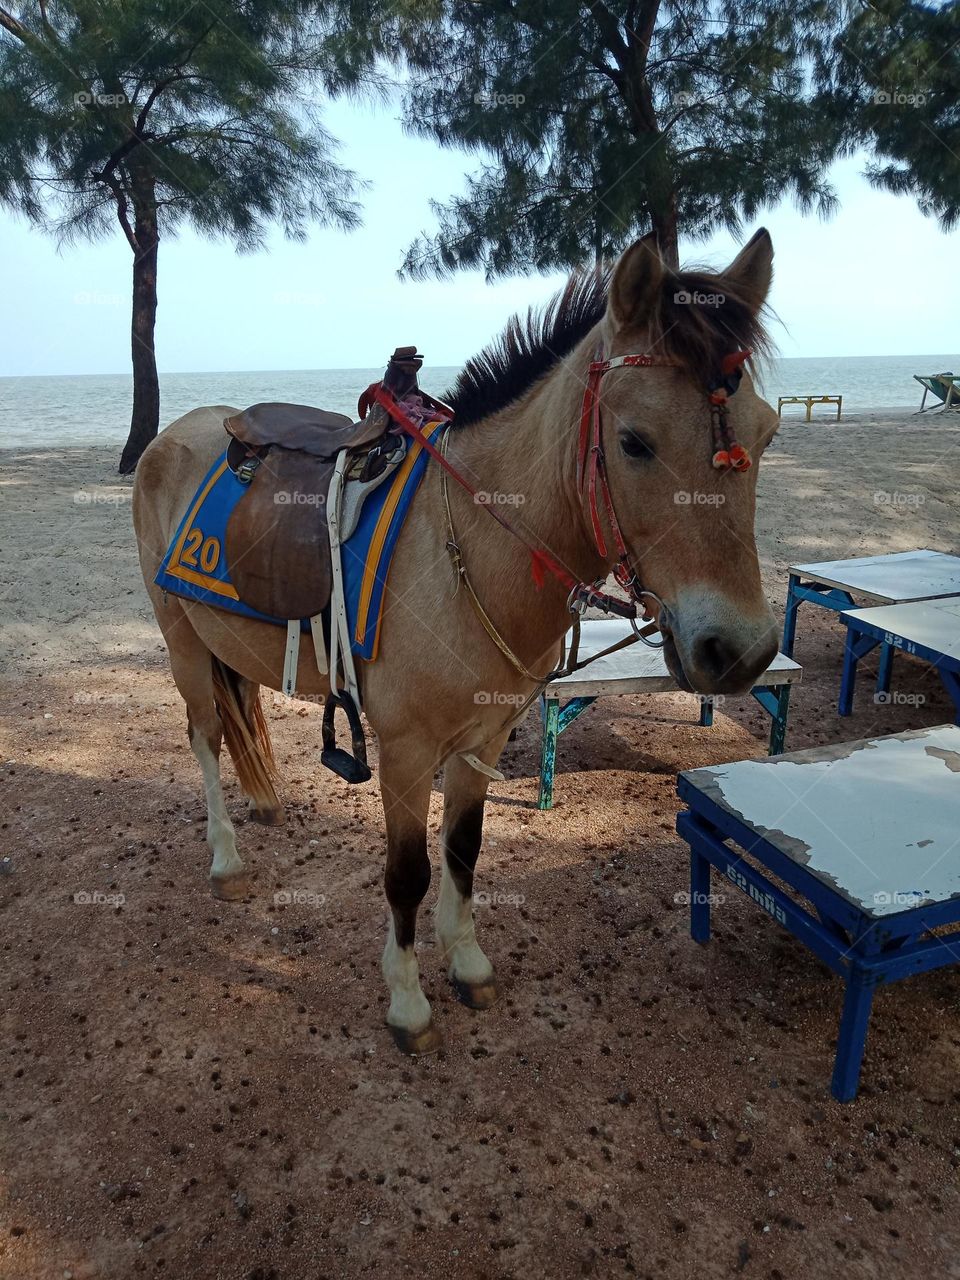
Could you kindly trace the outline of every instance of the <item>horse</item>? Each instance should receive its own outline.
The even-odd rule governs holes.
[[[709,429],[718,397],[710,394],[730,353],[769,349],[763,315],[772,275],[773,247],[767,231],[759,230],[723,272],[669,269],[650,235],[630,244],[612,268],[576,271],[546,309],[513,317],[500,337],[467,363],[447,398],[454,414],[445,446],[447,464],[482,492],[480,501],[445,481],[442,468],[431,462],[407,515],[390,568],[378,659],[358,666],[364,713],[379,743],[379,783],[386,824],[385,894],[390,914],[381,969],[389,992],[388,1027],[402,1052],[431,1053],[441,1044],[421,982],[415,946],[418,910],[432,882],[426,817],[434,778],[443,769],[442,870],[434,920],[437,940],[455,993],[469,1008],[488,1009],[499,995],[495,972],[474,934],[473,897],[487,788],[520,706],[538,691],[538,680],[555,667],[571,618],[568,588],[554,578],[532,580],[529,546],[538,547],[582,582],[602,582],[616,562],[621,537],[648,617],[660,625],[668,667],[682,688],[706,694],[745,692],[778,651],[774,617],[762,591],[754,529],[757,464],[777,428],[777,415],[757,392],[749,365],[724,410],[726,425],[755,466],[717,469]],[[133,516],[143,576],[187,713],[189,741],[204,779],[212,893],[225,901],[246,897],[249,889],[221,786],[220,753],[224,738],[253,819],[272,825],[283,819],[259,687],[281,688],[285,629],[166,594],[153,584],[160,562],[202,478],[225,447],[223,420],[237,410],[215,405],[190,411],[166,428],[145,451],[134,479]],[[596,431],[590,462],[603,465],[604,503],[583,484],[583,394],[593,385]],[[326,695],[330,688],[307,644],[298,655],[297,688],[302,695]],[[491,519],[489,506],[509,506],[511,528]]]

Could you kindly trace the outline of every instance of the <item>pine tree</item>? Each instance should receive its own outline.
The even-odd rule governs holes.
[[[866,175],[877,188],[913,196],[924,213],[937,217],[946,231],[960,224],[960,3],[906,4],[899,0],[875,0],[855,5],[836,44],[829,82],[840,113],[852,125],[857,141],[873,154]]]
[[[414,67],[405,111],[408,128],[448,145],[469,148],[483,157],[464,194],[435,205],[441,229],[413,244],[405,259],[404,272],[422,277],[480,264],[491,278],[515,271],[556,269],[614,253],[637,235],[655,230],[665,258],[676,264],[678,235],[701,239],[721,227],[737,232],[763,208],[789,196],[800,208],[828,215],[837,203],[825,173],[845,138],[845,122],[820,89],[831,39],[838,30],[839,8],[817,0],[747,0],[723,3],[695,0],[449,0],[440,19],[413,53]]]
[[[335,159],[335,144],[322,126],[314,103],[319,95],[357,87],[371,64],[374,41],[357,37],[349,3],[310,5],[283,0],[207,0],[194,6],[176,0],[41,0],[21,5],[16,14],[0,6],[0,199],[64,241],[100,237],[120,227],[133,255],[131,340],[134,390],[130,434],[120,462],[120,472],[130,472],[159,427],[159,388],[154,348],[159,244],[179,225],[188,223],[203,233],[232,239],[240,250],[258,247],[269,224],[278,222],[288,235],[302,240],[310,220],[350,228],[358,223],[354,176]]]

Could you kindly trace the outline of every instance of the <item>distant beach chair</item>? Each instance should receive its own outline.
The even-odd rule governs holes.
[[[923,413],[927,394],[930,393],[940,401],[940,405],[931,404],[930,409],[939,407],[944,410],[960,410],[960,376],[954,375],[951,371],[932,375],[912,375],[924,389],[919,413]]]

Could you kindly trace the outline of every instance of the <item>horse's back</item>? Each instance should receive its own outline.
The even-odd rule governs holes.
[[[223,420],[238,411],[230,405],[200,407],[190,411],[173,422],[157,435],[142,455],[136,470],[133,489],[133,519],[138,538],[142,541],[154,532],[164,540],[164,548],[175,530],[203,477],[228,444]]]

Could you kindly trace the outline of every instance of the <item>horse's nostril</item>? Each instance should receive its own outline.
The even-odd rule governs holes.
[[[773,631],[749,644],[745,643],[745,637],[737,633],[730,635],[719,630],[702,634],[693,644],[691,656],[695,674],[711,692],[731,692],[748,687],[755,676],[767,668],[777,653],[776,635]]]
[[[697,670],[710,677],[712,681],[721,681],[736,669],[740,661],[740,654],[728,640],[720,633],[709,633],[698,638],[693,647],[694,664]]]

